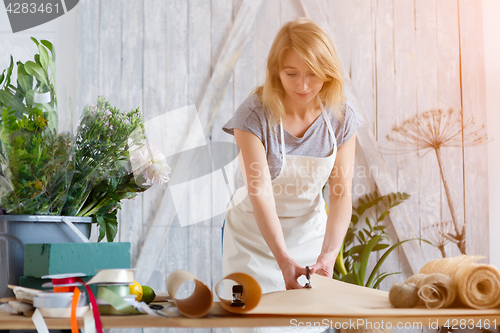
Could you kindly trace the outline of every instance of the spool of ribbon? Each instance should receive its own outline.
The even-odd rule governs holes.
[[[33,300],[33,306],[39,308],[68,308],[71,306],[74,296],[74,292],[68,293],[42,292],[36,296]],[[82,292],[79,298],[78,305],[80,307],[87,305],[86,298],[86,294]]]
[[[105,302],[107,304],[99,305],[96,304],[96,310],[99,306],[99,310],[107,314],[135,314],[140,313],[135,308],[125,301],[122,297],[130,295],[129,290],[129,285],[134,283],[133,270],[129,269],[107,269],[105,270],[101,270],[86,284],[97,284],[98,286],[97,298]]]
[[[43,317],[50,318],[71,318],[71,307],[67,307],[69,308],[37,308],[42,315]],[[76,317],[84,317],[84,316],[89,309],[88,305],[85,306],[77,308],[75,314]]]
[[[73,288],[72,292],[43,292],[38,294],[33,300],[33,306],[36,307],[38,312],[41,316],[43,322],[43,317],[58,318],[70,318],[70,321],[72,333],[78,333],[78,324],[77,317],[83,317],[88,312],[89,308],[86,301],[85,293],[81,294],[80,290],[75,286],[63,287],[64,288]],[[39,319],[37,319],[38,323],[33,319],[36,327],[37,323],[41,327],[47,326],[45,324],[41,324]],[[65,284],[67,285],[69,281],[58,281],[55,283]],[[73,280],[74,284],[82,285],[82,283]]]
[[[48,329],[40,309],[36,309],[34,313],[31,318],[33,322],[38,333],[49,333]],[[81,309],[81,312],[85,312],[84,321],[85,333],[96,333],[95,326],[91,311],[88,311],[88,306],[86,306]],[[58,310],[54,310],[53,313]],[[77,313],[78,315],[78,310]]]
[[[98,300],[97,300],[99,308],[101,314],[119,315],[134,314],[146,313],[153,316],[159,316],[168,317],[168,314],[160,310],[154,310],[149,307],[149,305],[144,302],[137,302],[134,295],[125,296],[128,292],[128,285],[122,286],[127,288],[126,292],[123,287],[115,288],[109,285],[98,286]]]
[[[108,283],[125,284],[133,284],[134,282],[133,274],[133,270],[129,269],[107,269],[105,270],[100,270],[92,279],[87,282],[87,284],[96,284],[103,283],[110,284]]]
[[[44,284],[43,286],[53,287],[55,293],[62,293],[70,291],[73,292],[73,300],[79,291],[78,286],[85,286],[90,303],[97,333],[102,333],[102,324],[100,318],[98,306],[92,291],[88,285],[80,278],[86,275],[82,273],[72,273],[68,274],[62,274],[42,276],[42,278],[50,278],[51,282]],[[76,326],[77,331],[77,324],[76,317],[83,316],[88,309],[88,305],[85,311],[79,309],[84,307],[79,307],[71,311],[71,308],[59,308],[62,310],[46,310],[52,308],[41,308],[40,313],[45,316],[49,317],[54,316],[65,315],[65,317],[71,317],[72,312],[74,315],[71,320]],[[66,316],[68,309],[70,314]],[[87,323],[90,320],[86,320]]]
[[[130,295],[129,289],[129,285],[119,284],[121,285],[98,285],[97,294],[98,303],[99,309],[102,314],[114,314],[118,315],[135,314],[140,314],[141,312],[135,309],[134,305],[136,305],[135,296]]]
[[[83,286],[84,284],[81,279],[79,280],[77,279],[85,274],[81,273],[73,273],[71,274],[65,274],[49,275],[41,277],[43,278],[50,278],[51,282],[46,283],[41,286],[47,288],[53,287],[54,292],[73,292],[76,286]]]
[[[126,314],[132,314],[147,313],[156,316],[168,316],[168,315],[159,310],[152,310],[145,302],[137,302],[134,297],[130,297],[129,285],[134,283],[133,270],[129,269],[109,269],[100,271],[86,284],[97,284],[98,286],[97,297],[100,303],[99,310],[104,314],[117,314],[121,315]]]

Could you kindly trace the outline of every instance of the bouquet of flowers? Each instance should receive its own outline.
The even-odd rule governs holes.
[[[117,232],[117,214],[122,199],[130,199],[154,185],[167,183],[170,170],[164,156],[147,143],[143,121],[139,109],[124,113],[112,106],[103,97],[99,97],[95,105],[86,106],[75,136],[68,133],[57,133],[57,105],[53,80],[55,73],[53,45],[46,41],[39,42],[32,38],[39,48],[39,54],[35,55],[34,62],[17,63],[17,86],[11,84],[11,76],[14,69],[13,61],[0,77],[0,209],[9,214],[59,215],[72,216],[91,216],[99,226],[99,242],[106,236],[108,241],[113,241]]]

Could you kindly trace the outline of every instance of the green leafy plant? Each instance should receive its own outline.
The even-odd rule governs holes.
[[[358,205],[353,210],[351,221],[335,264],[333,277],[338,280],[362,286],[373,288],[377,288],[384,279],[391,275],[400,273],[401,272],[381,273],[379,272],[383,264],[387,258],[393,251],[404,243],[415,239],[403,240],[391,246],[389,242],[389,235],[386,231],[387,226],[381,223],[389,216],[391,208],[399,205],[411,196],[406,193],[392,193],[383,196],[379,196],[376,191],[365,196],[358,199]],[[381,253],[380,257],[371,272],[368,272],[368,264],[370,256],[377,253]],[[365,225],[361,225],[364,219]]]
[[[164,156],[150,147],[146,139],[142,117],[139,109],[124,113],[112,106],[103,97],[99,97],[95,105],[86,106],[76,136],[57,132],[57,103],[55,87],[55,55],[53,46],[49,41],[32,39],[39,50],[32,61],[14,63],[12,56],[9,67],[0,74],[0,210],[8,214],[56,215],[92,217],[99,226],[99,242],[105,237],[109,241],[113,241],[118,230],[117,210],[121,208],[121,200],[133,198],[153,185],[167,183],[170,170]],[[12,75],[17,66],[17,81],[13,82]]]
[[[116,213],[122,199],[129,199],[133,198],[150,187],[143,184],[137,184],[129,162],[129,154],[133,146],[143,146],[145,142],[144,126],[139,108],[126,113],[122,113],[103,98],[99,97],[96,105],[85,107],[82,119],[78,128],[75,141],[75,171],[63,214],[73,216],[94,216],[100,228],[99,241],[106,235],[108,241],[112,241],[116,235],[118,225]]]
[[[60,213],[64,204],[65,196],[70,185],[71,173],[71,136],[67,133],[57,134],[57,102],[55,96],[55,56],[51,42],[45,41],[39,42],[32,38],[37,45],[39,53],[34,56],[34,61],[17,62],[17,80],[15,86],[12,81],[12,75],[14,71],[14,62],[11,56],[10,66],[0,74],[0,182],[2,186],[0,193],[0,205],[8,214],[56,214]],[[36,101],[37,94],[50,94],[50,100],[45,103],[40,103]]]
[[[6,158],[2,168],[5,182],[11,190],[2,197],[0,202],[2,207],[10,214],[59,214],[62,210],[71,179],[71,138],[68,133],[56,135],[54,131],[47,128],[47,120],[40,109],[35,108],[32,114],[26,115],[19,119],[14,116],[14,111],[3,108],[1,125],[2,139]]]

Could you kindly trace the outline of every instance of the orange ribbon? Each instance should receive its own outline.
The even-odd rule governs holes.
[[[71,305],[71,315],[70,319],[71,329],[72,333],[79,333],[78,327],[78,323],[76,315],[76,311],[77,309],[80,296],[80,291],[79,289],[75,287],[73,293],[73,297]]]

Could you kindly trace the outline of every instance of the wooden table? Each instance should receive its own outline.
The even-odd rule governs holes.
[[[101,316],[103,328],[136,328],[169,327],[201,328],[206,327],[246,327],[269,326],[311,326],[315,325],[336,328],[343,326],[347,328],[358,328],[365,327],[380,328],[380,326],[398,328],[397,324],[414,328],[443,326],[450,325],[459,328],[461,323],[471,326],[477,326],[479,322],[483,327],[487,322],[491,329],[496,325],[500,325],[500,309],[484,310],[462,309],[452,309],[434,310],[420,309],[420,314],[408,316],[398,309],[391,309],[390,315],[379,314],[342,316],[298,316],[276,315],[235,315],[224,310],[216,303],[208,316],[201,318],[193,319],[178,315],[167,318],[144,315],[113,316],[105,315]],[[35,329],[30,317],[19,315],[11,315],[0,311],[0,330]],[[46,318],[46,322],[49,329],[70,329],[69,319],[62,319]],[[79,326],[83,328],[83,319],[79,319]]]
[[[275,326],[300,327],[313,326],[327,328],[414,328],[446,326],[456,328],[467,328],[478,327],[490,329],[500,325],[500,308],[485,310],[466,308],[429,309],[420,307],[408,309],[396,309],[390,305],[387,292],[348,284],[316,275],[312,275],[311,279],[312,289],[299,289],[263,294],[258,305],[245,314],[234,314],[223,309],[218,302],[214,302],[212,308],[207,316],[194,319],[180,315],[174,307],[170,317],[156,317],[148,315],[137,315],[119,316],[101,315],[103,328],[130,328],[175,327],[197,328],[210,327],[256,327]],[[0,329],[33,329],[34,325],[29,317],[11,315],[0,312]],[[70,329],[70,319],[56,319],[46,318],[47,326],[52,329]],[[79,325],[83,328],[83,319],[79,319]],[[174,304],[170,303],[166,310]],[[191,310],[193,305],[189,305]]]

